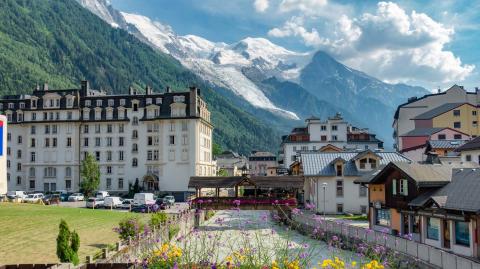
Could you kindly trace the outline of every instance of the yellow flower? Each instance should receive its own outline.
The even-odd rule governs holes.
[[[357,263],[358,262],[354,261],[351,263],[351,267],[356,267]]]

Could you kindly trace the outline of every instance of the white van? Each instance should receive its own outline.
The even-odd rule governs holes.
[[[101,199],[105,199],[108,195],[109,197],[109,193],[106,191],[97,191],[95,197]]]
[[[31,203],[35,203],[43,199],[44,197],[45,196],[41,193],[33,193],[35,194],[30,194],[26,196],[23,200],[25,202]]]
[[[22,200],[27,196],[25,192],[23,191],[8,191],[6,195],[8,199],[14,199],[18,198]]]
[[[136,206],[143,205],[148,205],[155,204],[155,200],[154,195],[153,193],[136,193],[134,196],[134,203],[132,203]]]
[[[122,204],[123,202],[121,198],[120,197],[108,196],[109,197],[105,197],[103,206],[108,209],[109,208],[116,208]]]

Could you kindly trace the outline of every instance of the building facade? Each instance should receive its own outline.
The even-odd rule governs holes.
[[[259,151],[253,151],[251,155],[249,155],[248,159],[249,173],[253,176],[275,176],[276,172],[273,174],[272,171],[274,170],[276,171],[277,165],[277,157],[273,154],[269,152]]]
[[[0,195],[2,195],[6,193],[8,188],[7,187],[7,153],[6,155],[7,149],[7,119],[4,115],[0,115]]]
[[[379,166],[387,164],[391,161],[410,162],[410,160],[396,152],[377,152],[369,150],[360,152],[302,152],[301,157],[303,170],[303,174],[305,178],[305,199],[315,204],[317,208],[317,212],[325,212],[328,214],[341,214],[345,213],[362,214],[368,214],[368,189],[362,185],[354,183],[365,174],[369,174],[376,170]]]
[[[294,128],[290,134],[282,138],[281,152],[283,157],[282,163],[284,168],[289,168],[291,164],[297,160],[301,151],[317,151],[326,146],[334,147],[344,150],[361,150],[370,149],[374,150],[383,148],[383,142],[376,138],[376,135],[369,132],[368,129],[362,129],[352,126],[347,122],[343,118],[338,112],[336,115],[323,121],[318,118],[312,117],[306,120],[306,127],[300,127]]]
[[[401,136],[425,124],[438,127],[450,127],[471,135],[475,134],[469,129],[478,129],[478,120],[471,119],[472,115],[478,117],[478,112],[474,115],[472,111],[466,110],[472,110],[480,103],[480,94],[477,88],[474,92],[467,91],[461,86],[455,85],[445,91],[433,94],[429,94],[419,98],[415,97],[410,98],[406,103],[399,105],[395,113],[393,123],[393,136],[395,140],[395,147],[398,151],[406,148],[401,145]],[[452,105],[444,106],[447,104],[471,104],[470,108],[467,106],[462,107],[464,113],[453,115],[454,112],[450,108],[451,115],[447,113],[436,120],[432,124],[428,123],[429,119],[422,122],[422,119],[415,120],[416,117],[423,114],[443,106],[442,110]],[[460,122],[460,128],[454,128],[455,122]]]
[[[241,176],[243,172],[242,168],[243,169],[248,169],[248,159],[244,156],[232,151],[225,151],[216,157],[217,167],[217,171],[220,173],[227,173],[222,176]]]
[[[80,165],[87,153],[93,154],[99,163],[101,171],[101,183],[99,188],[114,193],[127,193],[129,185],[138,180],[140,185],[147,191],[172,193],[182,199],[187,190],[189,177],[195,175],[213,175],[215,168],[212,162],[212,127],[207,106],[201,97],[199,89],[193,88],[186,92],[172,92],[169,88],[163,93],[155,93],[148,86],[143,94],[132,88],[127,95],[108,95],[103,92],[90,89],[88,82],[83,81],[80,89],[50,90],[46,84],[41,90],[38,86],[30,95],[6,96],[0,100],[0,109],[7,117],[10,127],[7,136],[9,145],[7,149],[8,185],[10,190],[43,191],[65,190],[78,192],[80,179]]]

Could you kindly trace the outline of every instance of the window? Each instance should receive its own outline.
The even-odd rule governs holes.
[[[84,133],[87,134],[89,133],[89,125],[84,125]]]
[[[31,152],[30,160],[33,164],[36,160],[36,153],[35,152]]]
[[[100,161],[101,157],[101,153],[98,151],[95,152],[95,157],[97,161]]]
[[[390,226],[391,221],[391,217],[390,210],[388,209],[376,209],[376,223],[377,225],[386,226]]]
[[[459,221],[455,221],[455,244],[470,247],[470,238],[469,223],[467,222]]]
[[[72,172],[71,167],[66,167],[65,172],[65,177],[71,177],[72,176]]]
[[[35,189],[35,180],[30,180],[29,183],[29,188],[31,189]]]
[[[459,115],[460,117],[460,110],[453,110],[453,115],[458,117]]]
[[[36,113],[32,113],[31,115],[32,121],[35,121],[36,119]]]
[[[70,112],[67,112],[67,118],[68,120],[72,120],[73,116],[72,112],[68,111]]]
[[[21,150],[17,150],[17,159],[21,159],[22,157],[22,151]]]
[[[439,233],[440,225],[440,221],[438,218],[434,218],[428,217],[427,220],[427,238],[433,240],[439,240]]]
[[[338,139],[337,135],[332,135],[332,141],[337,141]]]
[[[17,176],[17,185],[21,185],[21,177],[19,176]]]
[[[36,134],[36,126],[31,126],[31,130],[30,133],[32,134]]]
[[[327,140],[327,136],[326,135],[322,135],[321,137],[321,141],[326,141]]]
[[[148,136],[147,139],[147,144],[148,146],[152,146],[153,144],[153,137],[152,136]]]
[[[122,190],[124,185],[123,178],[119,178],[118,181],[118,189]]]
[[[135,139],[139,138],[138,137],[138,131],[137,130],[133,130],[132,134],[132,138]]]
[[[44,170],[44,177],[47,178],[56,178],[56,168],[54,167],[45,167]]]
[[[84,147],[88,147],[89,145],[89,138],[84,138]]]
[[[67,190],[71,189],[71,180],[65,180],[65,186]]]
[[[445,140],[446,139],[446,135],[444,134],[439,134],[438,137],[439,140]]]
[[[108,124],[107,127],[107,133],[112,133],[113,132],[113,128],[112,124]]]
[[[46,148],[50,147],[50,139],[49,138],[45,138],[45,147],[48,147]]]
[[[124,146],[124,137],[120,137],[118,138],[119,140],[118,146]]]
[[[136,112],[138,111],[138,105],[139,104],[135,103],[133,105],[133,111]]]
[[[95,140],[95,145],[96,147],[100,147],[101,145],[101,138],[100,137],[96,137]]]
[[[36,171],[34,167],[31,167],[29,170],[29,177],[35,177],[36,173]]]
[[[477,111],[473,110],[475,111],[472,111],[472,116],[476,116],[477,115]]]
[[[361,214],[367,214],[367,207],[363,205],[361,207],[360,205],[360,210]]]
[[[343,197],[343,181],[341,180],[337,180],[336,183],[336,196],[339,197]]]
[[[332,131],[337,131],[338,129],[337,125],[332,125],[331,128]]]
[[[472,121],[472,125],[475,127],[479,126],[478,125],[478,121]]]
[[[454,139],[460,139],[463,137],[459,134],[455,134],[454,137]]]
[[[102,100],[96,100],[96,106],[100,107],[101,105],[102,107]]]
[[[340,165],[336,165],[336,175],[338,176],[342,176],[343,174],[342,167],[343,169],[342,165],[338,164]]]
[[[71,137],[67,137],[67,141],[66,145],[67,147],[71,147],[72,145],[72,138]]]
[[[132,161],[132,167],[137,167],[138,166],[138,162],[137,158],[133,158]]]
[[[362,197],[366,197],[367,195],[367,187],[363,185],[360,185],[359,188],[359,196]]]
[[[136,153],[137,151],[138,153],[138,146],[135,142],[133,145],[132,143],[132,152]]]
[[[112,151],[107,151],[107,161],[112,161]]]
[[[55,147],[53,148],[57,147],[57,138],[53,138],[52,141],[52,147]]]
[[[101,125],[100,124],[96,124],[95,127],[95,133],[100,133],[101,131]]]
[[[126,102],[125,99],[120,99],[120,106],[125,106]]]
[[[400,188],[399,190],[401,195],[408,196],[408,180],[406,179],[401,179],[400,182]]]
[[[461,122],[454,122],[454,128],[461,128]]]
[[[124,124],[119,124],[119,133],[124,133]]]
[[[369,159],[370,167],[371,169],[375,169],[377,166],[377,160],[373,159]]]
[[[123,161],[124,159],[124,152],[123,151],[119,151],[118,153],[119,157],[119,161]]]
[[[472,161],[472,159],[471,155],[466,155],[466,161],[468,162]]]
[[[151,161],[153,158],[153,152],[154,151],[150,150],[148,151],[147,152],[147,160]]]
[[[22,144],[22,136],[18,136],[17,138],[17,142],[18,144]]]
[[[107,147],[111,147],[113,143],[112,144],[113,138],[111,137],[107,137],[106,139],[107,143]]]
[[[188,125],[187,121],[183,121],[182,124],[182,131],[187,131],[188,129]]]
[[[326,131],[327,130],[327,126],[325,125],[321,125],[321,131]]]
[[[111,180],[112,182],[111,178],[107,178],[106,181],[106,189],[111,189],[111,185],[112,184]]]
[[[106,168],[107,172],[105,173],[109,174],[112,174],[112,166],[107,166]]]
[[[367,159],[365,158],[366,159],[361,159],[360,162],[360,169],[365,169],[366,167]]]
[[[343,212],[343,204],[338,204],[337,203],[336,208],[338,214],[342,214]]]
[[[169,135],[169,144],[171,145],[175,145],[175,136],[171,135],[170,137]]]

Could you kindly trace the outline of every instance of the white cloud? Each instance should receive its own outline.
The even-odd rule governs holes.
[[[337,16],[333,26],[324,29],[334,29],[320,34],[314,27],[309,31],[305,29],[306,20],[293,17],[281,27],[270,30],[269,35],[275,37],[287,37],[291,36],[300,37],[306,45],[327,51],[345,64],[387,81],[394,82],[423,82],[436,84],[462,81],[471,74],[474,69],[473,65],[463,64],[459,58],[445,48],[451,41],[454,34],[454,29],[437,22],[425,14],[413,11],[409,14],[397,4],[390,2],[379,2],[375,13],[366,13],[352,18],[345,15]]]
[[[279,11],[282,12],[286,12],[299,11],[303,13],[304,14],[314,14],[318,12],[327,5],[327,0],[282,0],[282,1],[279,6]]]
[[[255,0],[254,3],[254,7],[257,12],[261,12],[262,13],[266,11],[267,8],[268,10],[269,4],[269,0]]]

